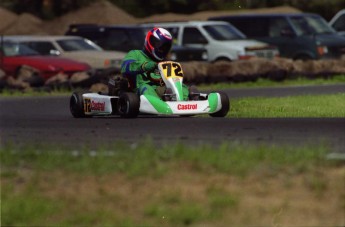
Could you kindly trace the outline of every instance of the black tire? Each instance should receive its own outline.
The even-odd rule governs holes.
[[[135,93],[125,92],[120,94],[117,106],[120,116],[126,118],[133,118],[137,117],[139,113],[140,101],[139,97]]]
[[[218,92],[220,95],[221,101],[221,105],[222,105],[221,109],[217,112],[210,114],[211,117],[225,117],[229,111],[230,109],[230,102],[228,97],[226,93],[222,92]]]
[[[86,117],[85,113],[84,112],[84,104],[82,96],[83,93],[81,92],[73,92],[73,93],[70,99],[70,111],[73,117],[78,118],[82,118]]]
[[[217,60],[216,58],[214,62],[222,62],[220,61],[227,62],[232,62],[230,61],[232,60],[227,57],[218,57]]]

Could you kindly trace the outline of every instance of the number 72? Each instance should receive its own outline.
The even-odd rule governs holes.
[[[162,68],[166,70],[166,77],[172,77],[170,76],[177,77],[175,76],[179,77],[183,77],[183,74],[182,69],[180,64],[175,62],[167,62],[162,64]]]

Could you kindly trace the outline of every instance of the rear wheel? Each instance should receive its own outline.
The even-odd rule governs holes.
[[[70,99],[70,111],[73,116],[73,117],[77,118],[81,118],[86,117],[85,113],[84,112],[84,104],[82,96],[83,93],[79,92],[73,92],[73,93]]]
[[[221,106],[222,106],[220,110],[217,112],[210,114],[211,117],[225,117],[230,109],[230,102],[228,97],[226,93],[222,92],[218,92],[220,96],[221,102]]]
[[[118,111],[121,117],[128,118],[133,118],[137,117],[139,113],[140,101],[139,97],[135,93],[125,92],[121,94],[120,95],[118,102],[118,106],[117,104]]]

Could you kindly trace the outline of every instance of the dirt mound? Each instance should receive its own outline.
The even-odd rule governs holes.
[[[1,17],[0,24],[0,34],[2,34],[2,31],[12,24],[17,18],[18,16],[15,14],[5,9],[0,7],[0,19]]]
[[[65,33],[68,28],[70,24],[83,23],[109,24],[125,24],[136,23],[136,18],[127,13],[115,5],[107,1],[97,1],[89,6],[85,7],[73,12],[71,12],[61,17],[50,22],[47,22],[46,27],[47,31],[51,34],[61,35]]]
[[[154,22],[173,21],[177,21],[198,20],[206,20],[210,17],[215,16],[220,16],[232,14],[256,13],[297,13],[301,12],[301,11],[295,8],[287,6],[284,6],[280,7],[265,8],[255,9],[243,10],[229,11],[205,11],[192,14],[176,14],[172,13],[160,14],[153,15],[149,17],[143,18],[138,21],[142,22]]]
[[[281,13],[288,12],[290,13],[301,12],[293,7],[278,7],[246,10],[226,11],[205,11],[196,13],[189,15],[169,13],[157,15],[139,19],[134,17],[115,5],[105,0],[97,1],[88,6],[66,14],[52,21],[42,21],[33,15],[25,13],[19,16],[7,10],[0,8],[0,15],[2,19],[0,22],[0,33],[7,35],[41,34],[62,35],[66,32],[70,24],[82,23],[105,24],[109,25],[112,24],[131,24],[147,22],[174,21],[199,20],[205,20],[209,17],[229,14],[248,13]]]
[[[32,35],[30,34],[44,35],[48,33],[42,28],[43,24],[43,21],[37,17],[31,14],[25,13],[24,13],[17,17],[17,18],[12,24],[5,29],[3,30],[3,34],[8,35]]]

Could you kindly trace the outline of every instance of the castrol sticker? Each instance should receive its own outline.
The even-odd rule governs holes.
[[[207,113],[210,109],[209,102],[206,100],[202,100],[204,101],[185,101],[175,102],[177,101],[166,102],[169,106],[174,114],[190,114]]]
[[[196,110],[198,107],[198,105],[196,104],[178,104],[177,107],[178,110]]]

